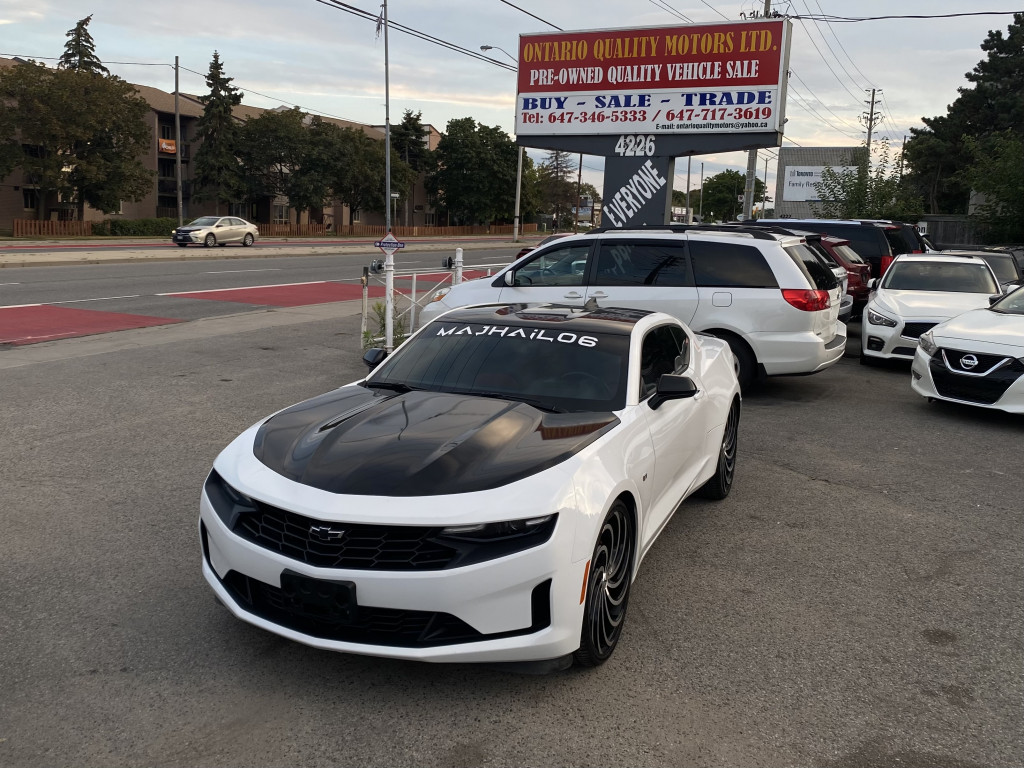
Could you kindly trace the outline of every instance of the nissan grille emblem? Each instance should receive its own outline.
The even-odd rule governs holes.
[[[960,363],[965,370],[973,370],[978,364],[978,358],[972,354],[961,356]]]
[[[343,536],[345,531],[341,529],[337,529],[327,525],[314,525],[309,528],[310,536],[320,541],[327,542],[339,541]]]

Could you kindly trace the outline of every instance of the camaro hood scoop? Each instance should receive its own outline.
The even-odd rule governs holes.
[[[546,413],[519,401],[415,390],[397,395],[352,385],[286,409],[269,419],[259,428],[254,444],[254,455],[265,465],[289,479],[333,493],[400,497],[465,493],[495,488],[529,476],[566,460],[619,422],[612,413]]]

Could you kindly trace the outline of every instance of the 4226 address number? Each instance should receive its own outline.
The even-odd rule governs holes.
[[[655,135],[620,135],[614,147],[614,152],[618,155],[624,157],[649,157],[655,154]]]

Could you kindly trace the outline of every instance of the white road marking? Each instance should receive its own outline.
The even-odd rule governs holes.
[[[255,272],[278,271],[282,271],[278,268],[268,268],[264,269],[235,270],[225,271],[210,271],[204,273],[206,274],[229,274],[234,273]]]
[[[0,286],[8,286],[19,285],[22,283],[12,282],[10,283],[0,283]]]
[[[47,302],[47,304],[57,305],[62,304],[79,303],[99,301],[133,298],[141,297],[143,295],[127,295],[125,296],[103,297],[87,299],[70,300]]]
[[[247,291],[256,288],[290,287],[306,285],[317,285],[324,284],[332,281],[312,281],[310,282],[262,285],[239,287],[234,288],[214,289],[191,291],[180,291],[154,294],[158,296],[176,296],[182,294],[221,293],[219,292],[242,291]]]

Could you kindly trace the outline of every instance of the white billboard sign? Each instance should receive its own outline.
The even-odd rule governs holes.
[[[815,185],[822,181],[822,173],[827,166],[788,166],[785,170],[782,200],[786,202],[817,202],[821,199]],[[835,172],[840,173],[847,171],[857,172],[857,166],[841,166],[832,168]]]

